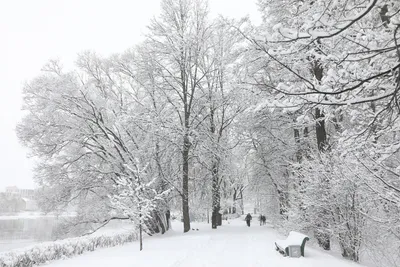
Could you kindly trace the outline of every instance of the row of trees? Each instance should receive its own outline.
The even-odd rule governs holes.
[[[184,232],[190,231],[189,203],[191,194],[211,204],[213,229],[217,227],[217,220],[221,207],[221,189],[223,180],[231,175],[228,171],[232,161],[229,152],[234,139],[230,138],[230,128],[235,119],[243,110],[243,104],[236,100],[241,97],[241,90],[236,90],[237,83],[235,74],[243,49],[239,46],[244,38],[230,25],[237,23],[221,18],[209,21],[207,3],[203,1],[185,1],[163,0],[161,15],[150,23],[145,41],[124,53],[102,58],[91,52],[84,52],[78,56],[77,69],[66,72],[58,61],[51,61],[43,69],[44,73],[24,87],[25,109],[29,112],[18,127],[18,136],[40,161],[36,171],[36,179],[42,190],[42,205],[48,210],[63,209],[72,204],[79,207],[78,214],[70,224],[77,226],[90,223],[96,225],[93,231],[113,220],[131,220],[138,226],[141,237],[142,230],[149,234],[164,232],[168,229],[171,205],[182,209]],[[180,196],[181,204],[176,202],[176,196]]]
[[[243,32],[252,49],[250,57],[255,58],[250,83],[262,90],[264,99],[254,111],[257,117],[252,130],[254,156],[259,165],[254,169],[270,179],[269,187],[275,188],[275,197],[278,201],[279,213],[291,228],[295,227],[314,234],[320,246],[328,251],[332,245],[338,243],[343,256],[358,262],[362,251],[367,251],[374,259],[385,254],[378,264],[397,266],[398,259],[392,255],[399,243],[399,185],[398,131],[400,74],[399,19],[400,5],[399,1],[278,1],[260,0],[259,5],[263,15],[264,23],[250,34]],[[262,119],[270,121],[261,124]],[[275,172],[281,175],[268,175]]]
[[[130,219],[149,234],[166,231],[169,227],[167,214],[171,208],[181,207],[185,233],[190,230],[190,214],[193,218],[199,210],[212,208],[212,228],[217,228],[217,218],[224,204],[237,208],[237,201],[243,198],[243,191],[253,192],[263,203],[264,210],[288,227],[313,233],[321,247],[327,250],[337,243],[344,257],[359,262],[361,248],[378,248],[380,238],[399,245],[400,227],[398,220],[400,203],[398,115],[399,111],[400,65],[399,29],[400,3],[394,0],[304,1],[287,0],[283,1],[258,0],[264,23],[256,27],[246,20],[238,21],[221,18],[209,20],[206,0],[162,0],[162,14],[150,23],[145,40],[127,52],[102,59],[91,51],[79,55],[76,70],[65,73],[58,62],[50,62],[44,69],[45,73],[25,86],[25,108],[30,112],[18,128],[19,137],[41,161],[37,169],[37,180],[43,189],[47,207],[53,209],[79,202],[80,212],[73,223],[96,222],[101,226],[114,219]],[[189,204],[197,208],[190,213]]]

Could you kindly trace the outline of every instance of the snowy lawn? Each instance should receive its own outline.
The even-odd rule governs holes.
[[[360,265],[330,255],[318,249],[312,248],[306,243],[305,258],[292,258],[284,257],[275,251],[274,244],[275,239],[283,239],[274,230],[267,226],[261,226],[253,220],[254,224],[249,228],[241,219],[235,219],[228,224],[224,221],[224,225],[217,230],[212,230],[208,224],[193,223],[191,228],[198,228],[200,231],[193,231],[183,234],[181,229],[182,224],[173,223],[174,230],[164,235],[149,237],[144,240],[144,250],[140,252],[138,242],[131,243],[123,246],[102,249],[69,259],[52,262],[47,267],[69,267],[74,266],[97,267],[132,267],[136,266],[141,267],[150,266],[159,267],[211,267],[215,266],[222,267],[245,267],[249,266],[288,267],[355,267]]]

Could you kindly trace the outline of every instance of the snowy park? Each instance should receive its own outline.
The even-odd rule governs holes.
[[[211,229],[207,223],[192,223],[193,230],[183,234],[182,224],[177,222],[173,223],[172,229],[165,235],[144,238],[145,248],[142,252],[138,251],[138,242],[107,249],[103,249],[72,258],[55,262],[45,266],[54,267],[80,266],[91,267],[106,267],[110,266],[127,267],[137,266],[194,267],[206,266],[213,267],[273,266],[286,267],[351,267],[362,266],[333,256],[307,244],[305,257],[299,258],[284,257],[275,250],[274,241],[282,237],[270,225],[260,226],[256,221],[251,227],[247,227],[243,219],[239,218],[227,222],[217,231]]]
[[[0,11],[0,34],[6,41],[0,43],[1,72],[0,89],[0,267],[135,266],[191,267],[195,266],[342,267],[400,267],[400,0],[394,0],[99,0],[18,0],[8,1]]]

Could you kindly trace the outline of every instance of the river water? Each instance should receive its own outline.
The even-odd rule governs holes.
[[[56,238],[54,232],[57,225],[61,220],[61,219],[55,216],[44,216],[36,214],[30,215],[4,216],[0,216],[0,252],[9,251],[7,250],[29,246],[40,242],[53,240]]]
[[[39,213],[26,213],[24,214],[20,214],[13,216],[4,216],[0,215],[0,253],[14,249],[22,248],[46,241],[57,240],[56,230],[57,226],[67,217],[74,216],[73,214],[65,214],[59,217],[52,215],[42,215]],[[95,233],[96,234],[107,234],[133,230],[134,228],[132,224],[128,221],[113,221],[106,226]],[[79,236],[78,232],[69,234],[69,237]]]

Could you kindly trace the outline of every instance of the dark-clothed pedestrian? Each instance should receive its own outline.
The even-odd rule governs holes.
[[[261,220],[260,224],[265,225],[266,223],[266,216],[265,215],[261,215]]]
[[[245,218],[246,222],[248,227],[250,227],[250,223],[252,219],[252,216],[250,214],[249,212]]]

